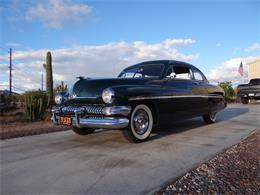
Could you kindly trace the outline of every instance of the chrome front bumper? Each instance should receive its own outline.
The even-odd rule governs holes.
[[[131,111],[131,107],[121,106],[116,106],[114,107],[105,107],[102,109],[103,117],[83,117],[81,116],[85,111],[84,107],[78,107],[73,110],[72,108],[73,113],[70,117],[72,121],[72,126],[74,126],[80,128],[86,127],[87,128],[94,128],[115,129],[121,129],[127,127],[129,123],[129,119],[125,117],[129,115]],[[51,119],[54,124],[59,125],[59,120],[61,115],[62,117],[63,111],[61,110],[68,110],[68,107],[60,107],[62,108],[57,108],[52,110],[52,117]],[[117,117],[113,116],[117,114]]]

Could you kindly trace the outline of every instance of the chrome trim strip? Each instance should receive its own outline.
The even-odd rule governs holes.
[[[177,96],[158,96],[142,97],[134,97],[127,99],[131,101],[132,100],[143,100],[158,99],[165,99],[180,98],[192,98],[196,97],[207,98],[223,98],[223,96],[219,95],[181,95]]]
[[[116,115],[120,115],[127,116],[129,115],[131,111],[131,107],[129,106],[115,106],[111,107],[104,107],[102,111],[103,114],[107,116]]]
[[[95,96],[84,96],[80,97],[70,98],[71,99],[97,99],[99,97]]]

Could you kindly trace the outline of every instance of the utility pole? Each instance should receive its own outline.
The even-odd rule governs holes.
[[[12,100],[12,48],[10,48],[10,53],[9,51],[10,57],[9,56],[10,63],[9,66],[10,64],[9,69],[9,90],[10,100]]]
[[[43,91],[43,71],[41,74],[41,91]]]

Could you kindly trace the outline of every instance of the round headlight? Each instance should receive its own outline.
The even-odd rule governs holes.
[[[63,96],[61,94],[57,94],[55,97],[55,103],[59,105],[63,102]]]
[[[55,97],[55,103],[58,105],[62,104],[64,102],[68,99],[69,93],[65,92],[62,92],[58,93]]]
[[[105,103],[109,103],[109,104],[113,102],[115,94],[113,89],[109,88],[107,88],[103,90],[102,94],[102,98]]]

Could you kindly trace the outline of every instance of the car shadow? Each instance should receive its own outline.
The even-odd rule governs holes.
[[[72,137],[69,136],[72,142],[77,145],[83,145],[89,147],[97,146],[102,147],[102,146],[107,147],[115,147],[115,148],[124,146],[129,147],[129,143],[122,135],[122,134],[118,132],[122,130],[116,130],[98,129],[92,134],[87,136],[78,136],[76,135]],[[150,138],[147,142],[162,138],[169,135],[181,133],[193,129],[202,127],[206,125],[201,117],[194,118],[180,121],[177,121],[155,127]],[[220,112],[218,116],[217,123],[225,122],[226,121],[244,114],[250,110],[247,108],[226,108],[225,110]]]
[[[188,119],[180,121],[177,121],[166,124],[164,124],[154,128],[153,133],[150,138],[149,141],[155,140],[171,134],[176,134],[180,133],[197,128],[201,127],[206,125],[203,120],[202,117],[195,117],[197,118]],[[250,110],[247,108],[226,108],[225,110],[221,111],[218,115],[217,123],[223,122],[247,113]]]

